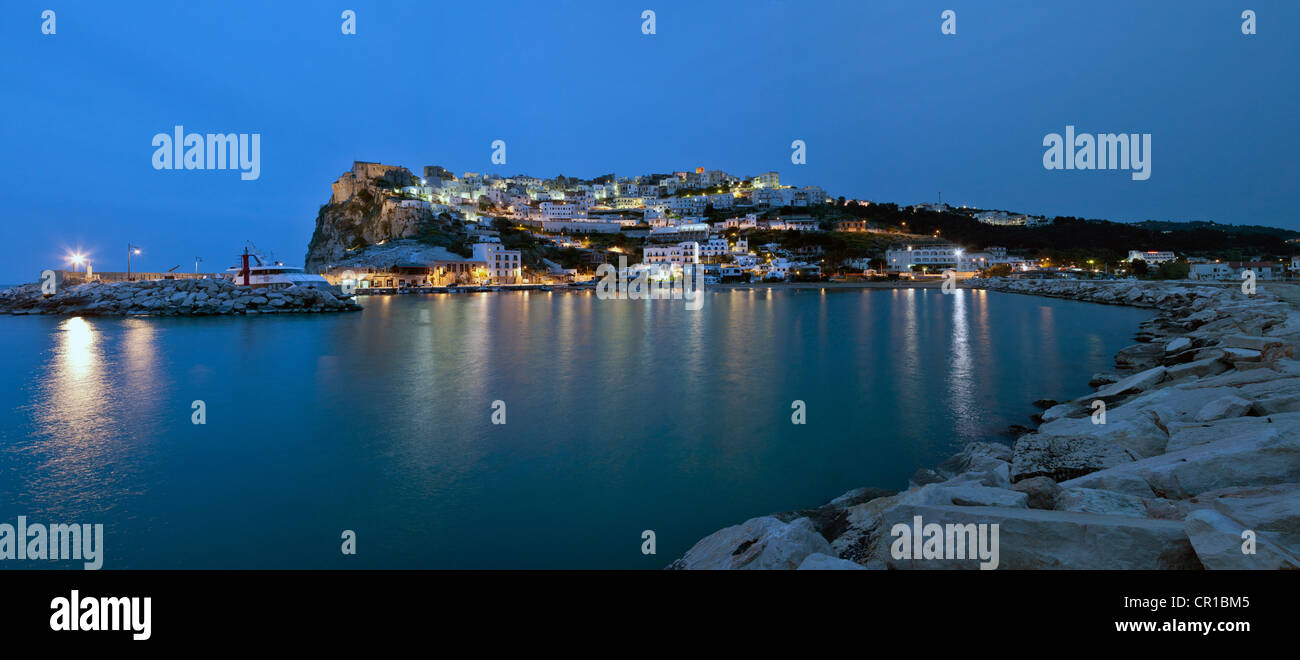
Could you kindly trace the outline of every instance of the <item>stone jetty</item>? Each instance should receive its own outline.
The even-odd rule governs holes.
[[[875,569],[980,568],[979,558],[963,557],[897,558],[894,532],[919,520],[970,533],[982,526],[997,525],[998,568],[1012,569],[1300,569],[1300,339],[1300,311],[1268,292],[1271,283],[1260,281],[1258,293],[1249,296],[1236,286],[1222,287],[1183,282],[1078,282],[994,278],[967,281],[967,287],[1150,308],[1156,313],[1139,327],[1135,344],[1118,352],[1114,372],[1091,375],[1092,390],[1066,402],[1043,401],[1039,427],[1020,436],[1012,445],[977,441],[935,468],[918,470],[901,493],[863,487],[819,507],[756,518],[706,536],[669,567],[675,569]]]
[[[221,279],[185,279],[111,283],[89,282],[60,288],[52,295],[43,294],[39,284],[27,284],[0,291],[0,313],[94,316],[187,316],[280,313],[339,312],[360,310],[361,306],[349,297],[323,287],[296,287],[275,290],[243,287]]]

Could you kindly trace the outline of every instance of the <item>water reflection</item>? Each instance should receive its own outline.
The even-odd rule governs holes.
[[[975,430],[973,424],[978,415],[975,409],[974,392],[976,385],[976,376],[972,371],[972,361],[969,337],[969,320],[967,316],[967,291],[959,289],[948,295],[952,300],[950,356],[947,378],[949,388],[950,402],[959,434],[963,436],[972,435]]]
[[[26,486],[36,499],[59,511],[66,511],[94,498],[105,482],[112,480],[111,473],[100,469],[102,465],[113,462],[108,458],[116,445],[118,425],[111,404],[118,392],[113,389],[105,375],[104,342],[98,329],[85,319],[78,317],[65,320],[57,326],[52,357],[45,365],[40,378],[37,398],[33,403],[36,436],[40,440],[27,448],[36,460]]]

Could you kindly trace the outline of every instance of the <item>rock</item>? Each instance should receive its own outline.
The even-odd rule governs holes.
[[[1166,345],[1164,350],[1167,355],[1177,353],[1186,349],[1190,348],[1192,344],[1191,340],[1186,337],[1179,337],[1172,340]]]
[[[981,507],[900,505],[882,511],[879,529],[885,530],[873,544],[872,558],[893,569],[939,568],[979,568],[979,559],[894,559],[889,547],[894,539],[889,533],[898,523],[910,527],[918,515],[924,524],[998,525],[998,567],[1006,569],[1098,569],[1117,570],[1196,569],[1200,567],[1181,522],[1075,512]]]
[[[1120,350],[1116,355],[1115,360],[1117,367],[1124,369],[1139,370],[1148,369],[1158,365],[1158,358],[1164,354],[1163,346],[1151,343],[1142,343],[1130,346]]]
[[[830,544],[816,530],[810,520],[802,518],[786,523],[770,516],[750,519],[744,523],[720,530],[699,541],[681,558],[672,564],[671,568],[690,570],[748,569],[795,569],[811,554],[831,554]]]
[[[929,484],[915,490],[906,491],[897,495],[897,501],[901,504],[1013,507],[1018,508],[1027,507],[1027,494],[1016,491],[973,484]]]
[[[946,479],[933,470],[928,468],[919,468],[909,479],[909,488],[917,488],[926,484],[943,482]]]
[[[1091,387],[1097,388],[1102,386],[1111,384],[1120,380],[1120,377],[1114,374],[1102,373],[1094,373],[1088,384]]]
[[[851,507],[847,512],[845,531],[831,541],[832,555],[870,565],[871,542],[880,535],[879,525],[881,512],[897,504],[898,495],[876,499]]]
[[[1247,349],[1263,353],[1262,352],[1270,348],[1286,346],[1286,342],[1276,338],[1257,336],[1252,336],[1236,334],[1224,336],[1220,341],[1220,345],[1226,348]]]
[[[1222,359],[1230,363],[1245,362],[1259,362],[1262,358],[1262,351],[1240,348],[1224,348],[1224,357]]]
[[[788,523],[801,518],[809,519],[816,531],[829,541],[840,535],[847,526],[847,510],[851,507],[879,498],[895,495],[895,491],[877,488],[865,487],[849,491],[831,500],[820,507],[773,514],[778,520]]]
[[[1087,407],[1075,402],[1067,402],[1053,407],[1043,412],[1039,417],[1042,422],[1049,422],[1068,417],[1072,417],[1087,416],[1090,412]]]
[[[807,556],[796,570],[866,570],[864,567],[854,562],[820,553],[814,553]]]
[[[1228,366],[1216,357],[1210,357],[1168,367],[1166,372],[1169,380],[1177,382],[1192,378],[1202,378],[1218,374],[1227,370]]]
[[[1144,482],[1156,496],[1168,499],[1185,499],[1204,492],[1230,487],[1268,485],[1300,481],[1300,436],[1280,432],[1276,425],[1255,429],[1252,433],[1108,468],[1060,483],[1063,488],[1080,487],[1119,491],[1118,483],[1124,483],[1126,493],[1138,481]]]
[[[1013,483],[1032,477],[1045,476],[1059,482],[1127,463],[1132,462],[1135,458],[1129,451],[1111,442],[1093,436],[1071,437],[1034,434],[1021,437],[1014,446],[1014,457],[1011,469],[1011,479]]]
[[[978,465],[981,458],[990,458],[996,460],[1011,461],[1011,448],[1004,444],[985,442],[972,442],[964,446],[962,451],[941,463],[938,468],[938,473],[952,475],[972,470],[974,465]]]
[[[1235,395],[1228,395],[1205,404],[1196,415],[1196,421],[1201,422],[1207,422],[1226,418],[1239,417],[1245,414],[1251,409],[1252,402]]]
[[[1267,535],[1295,556],[1300,549],[1300,484],[1289,483],[1277,485],[1237,487],[1208,492],[1194,498],[1195,503],[1207,506],[1239,523],[1243,527]]]
[[[1147,517],[1147,507],[1143,498],[1133,495],[1111,491],[1088,488],[1064,488],[1057,502],[1057,510],[1113,515],[1123,515],[1141,517]]]
[[[1161,365],[1156,367],[1140,372],[1099,389],[1094,395],[1084,398],[1105,400],[1109,403],[1120,396],[1145,391],[1152,388],[1166,378],[1167,369]]]
[[[1172,452],[1229,438],[1256,433],[1276,424],[1279,431],[1285,434],[1300,434],[1300,413],[1283,413],[1264,416],[1232,417],[1219,419],[1207,422],[1187,422],[1171,424],[1169,428],[1170,437],[1166,450]]]
[[[1033,402],[1033,405],[1043,410],[1046,410],[1060,404],[1059,402],[1053,399],[1041,399]]]
[[[1020,480],[1013,485],[1012,489],[1026,494],[1027,498],[1026,504],[1029,508],[1051,510],[1056,508],[1056,502],[1063,489],[1051,478],[1044,476],[1039,476]]]
[[[1246,530],[1241,524],[1214,510],[1202,509],[1188,514],[1184,521],[1185,530],[1200,562],[1205,568],[1217,570],[1259,570],[1300,569],[1300,560],[1291,553],[1275,544],[1271,538],[1257,532],[1255,538],[1254,555],[1244,552],[1245,542],[1242,537]]]
[[[1103,420],[1102,416],[1060,419],[1041,425],[1035,435],[1046,437],[1069,438],[1093,438],[1105,444],[1115,446],[1126,451],[1135,458],[1156,455],[1164,451],[1168,437],[1165,428],[1168,419],[1181,419],[1182,410],[1160,396],[1153,396],[1140,400],[1135,400],[1123,405],[1109,408]]]

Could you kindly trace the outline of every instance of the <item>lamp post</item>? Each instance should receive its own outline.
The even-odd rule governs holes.
[[[127,281],[133,281],[131,275],[132,270],[131,267],[131,258],[132,254],[140,254],[140,248],[128,242],[128,252],[127,254],[128,258]]]

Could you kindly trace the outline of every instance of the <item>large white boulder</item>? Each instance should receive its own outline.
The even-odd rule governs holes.
[[[1239,417],[1247,413],[1251,408],[1252,402],[1235,395],[1226,395],[1204,405],[1196,415],[1196,421],[1205,422],[1227,418]]]
[[[881,515],[878,538],[873,545],[872,559],[893,569],[977,569],[980,559],[895,559],[890,547],[897,537],[890,534],[895,525],[913,526],[915,517],[920,516],[923,524],[998,525],[998,567],[1006,569],[1196,569],[1200,567],[1180,521],[1158,520],[1124,516],[1014,508],[900,505],[886,509]]]
[[[720,530],[702,539],[673,564],[673,568],[693,570],[778,569],[796,569],[811,553],[831,554],[830,544],[816,530],[809,518],[802,518],[786,523],[774,517],[767,516],[748,520],[744,523]]]
[[[1277,425],[1267,425],[1245,435],[1148,458],[1085,475],[1060,483],[1063,488],[1079,487],[1105,489],[1115,489],[1116,479],[1130,483],[1142,481],[1158,496],[1173,499],[1187,498],[1213,490],[1230,487],[1267,485],[1300,481],[1300,436],[1281,432]]]
[[[983,486],[975,484],[961,483],[954,484],[946,482],[925,485],[917,489],[906,491],[897,495],[897,502],[905,504],[976,506],[1027,507],[1028,497],[1026,493],[1006,489]]]
[[[1064,511],[1140,517],[1148,517],[1144,498],[1138,496],[1112,491],[1089,488],[1064,488],[1057,500],[1056,509]]]
[[[1234,417],[1205,422],[1177,422],[1169,426],[1170,438],[1166,448],[1168,452],[1178,451],[1195,446],[1255,433],[1275,425],[1282,432],[1300,435],[1300,413],[1284,413],[1275,415]]]
[[[1253,549],[1246,541],[1247,530],[1242,524],[1212,509],[1199,509],[1188,514],[1184,521],[1186,532],[1200,562],[1205,568],[1223,570],[1257,570],[1300,569],[1300,559],[1278,545],[1268,536],[1257,532],[1253,533]]]

